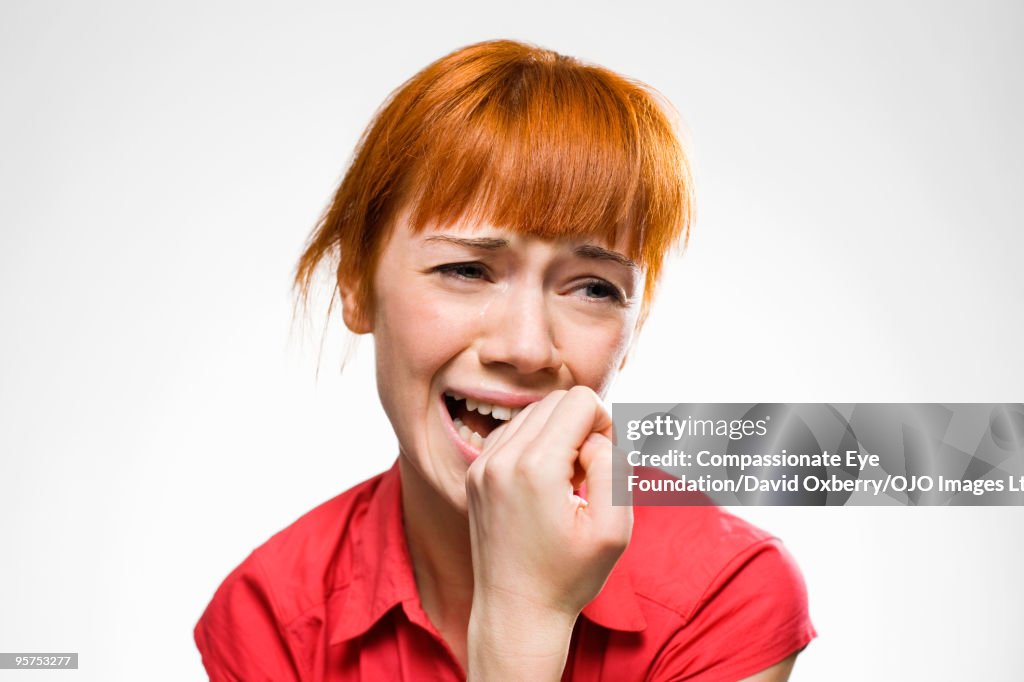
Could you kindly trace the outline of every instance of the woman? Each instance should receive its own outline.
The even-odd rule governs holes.
[[[356,486],[307,514],[252,553],[221,585],[194,632],[205,666],[213,680],[568,679],[593,680],[786,680],[796,654],[813,637],[801,575],[776,539],[713,507],[641,507],[611,505],[612,423],[600,399],[621,366],[648,309],[666,250],[686,235],[693,213],[688,165],[669,119],[651,89],[606,70],[518,42],[494,41],[465,47],[428,66],[397,90],[369,126],[346,175],[299,263],[295,281],[304,299],[318,265],[330,262],[349,330],[375,336],[378,393],[398,439],[399,455],[390,470]]]

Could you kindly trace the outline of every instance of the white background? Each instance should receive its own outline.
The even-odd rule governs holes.
[[[316,379],[318,332],[291,326],[290,276],[301,249],[372,112],[392,89],[433,59],[470,42],[502,36],[531,41],[650,82],[676,104],[692,138],[700,216],[687,254],[673,264],[640,345],[609,399],[638,401],[1021,401],[1022,396],[1024,115],[1020,4],[973,2],[563,4],[410,3],[406,5],[176,2],[7,2],[0,15],[0,651],[80,651],[81,670],[30,674],[60,680],[202,679],[190,631],[219,582],[250,550],[313,506],[387,467],[395,456],[394,439],[374,395],[371,343],[339,374],[343,336],[330,335]],[[819,638],[800,656],[793,680],[1019,680],[1024,668],[1024,510],[1016,508],[743,509],[742,514],[782,536],[805,572]]]

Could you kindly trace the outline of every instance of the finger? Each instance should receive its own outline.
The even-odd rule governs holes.
[[[485,470],[490,470],[492,474],[510,467],[515,467],[527,460],[532,453],[529,446],[544,427],[550,414],[562,396],[566,394],[566,390],[557,390],[550,393],[540,400],[529,405],[518,416],[519,422],[506,424],[513,429],[502,428],[503,432],[497,435],[498,441],[491,447],[487,441],[481,455],[470,468],[475,467],[479,476],[483,478]],[[517,439],[519,444],[513,444]],[[512,447],[505,446],[513,443]],[[569,494],[573,492],[570,487]]]
[[[486,450],[493,450],[509,440],[513,436],[517,433],[522,425],[529,417],[537,403],[536,402],[528,405],[516,416],[493,431],[485,442]]]
[[[537,436],[538,450],[543,451],[546,460],[551,461],[551,465],[568,470],[571,478],[573,465],[581,446],[592,432],[600,434],[611,440],[612,419],[592,389],[582,386],[576,386],[566,393],[550,413],[544,428]],[[560,461],[551,457],[551,452],[563,455]]]
[[[516,427],[507,429],[500,436],[498,445],[509,441],[514,437],[528,443],[535,439],[545,427],[551,413],[559,401],[568,391],[558,390],[548,394],[539,401],[529,404],[518,417],[518,422],[514,424],[510,422],[507,427]]]
[[[628,463],[624,456],[617,457],[611,440],[600,434],[592,433],[580,448],[579,461],[585,472],[586,493],[589,504],[586,510],[598,525],[627,535],[632,522],[632,500],[628,492],[624,492],[619,505],[613,505],[614,499],[613,487],[617,470],[621,477],[622,482],[627,473]]]

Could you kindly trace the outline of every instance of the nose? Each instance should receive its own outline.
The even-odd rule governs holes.
[[[518,373],[526,375],[547,371],[556,372],[561,368],[562,362],[556,341],[551,313],[542,287],[518,289],[514,286],[509,290],[504,291],[482,316],[482,334],[478,352],[481,362],[486,365],[502,365],[514,368]]]

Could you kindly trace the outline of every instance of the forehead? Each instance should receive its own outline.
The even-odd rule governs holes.
[[[447,244],[489,250],[522,247],[533,244],[542,244],[553,249],[575,252],[582,256],[603,257],[619,261],[624,265],[639,269],[634,251],[635,235],[628,230],[620,230],[616,233],[604,232],[571,232],[560,234],[551,228],[531,230],[498,225],[487,219],[466,216],[444,223],[433,221],[417,229],[411,220],[412,211],[406,210],[399,215],[392,230],[393,234],[414,248],[423,246]]]

